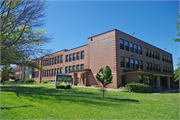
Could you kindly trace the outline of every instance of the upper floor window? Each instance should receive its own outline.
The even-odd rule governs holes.
[[[56,69],[54,69],[54,77],[56,74]]]
[[[68,73],[68,67],[66,65],[65,69],[65,73]]]
[[[166,62],[168,62],[167,57],[166,55]]]
[[[131,69],[134,69],[134,59],[131,59]]]
[[[79,60],[79,56],[80,56],[79,52],[77,52],[77,60]]]
[[[152,70],[152,63],[149,64],[149,69]]]
[[[75,70],[75,66],[74,64],[72,69]]]
[[[143,69],[143,65],[142,61],[139,61],[139,65],[140,69]]]
[[[123,49],[124,51],[124,40],[122,39],[120,39],[120,49]]]
[[[73,61],[75,61],[76,55],[77,54],[73,53]]]
[[[139,55],[142,55],[142,48],[143,47],[139,46]]]
[[[146,69],[149,70],[149,64],[150,63],[146,62]]]
[[[57,70],[57,74],[61,73],[60,72],[58,67]]]
[[[72,59],[72,54],[70,54],[69,57],[69,63]]]
[[[136,44],[134,44],[135,53],[138,54],[138,49]]]
[[[54,63],[54,56],[52,59],[52,66]]]
[[[62,70],[64,69],[60,68],[60,74],[64,71]]]
[[[50,58],[50,66],[52,62],[52,58]]]
[[[79,70],[79,65],[76,65],[76,69]]]
[[[153,59],[154,57],[154,51],[151,51],[151,55]]]
[[[55,65],[57,62],[57,57],[55,57]]]
[[[152,68],[154,72],[155,70],[155,64],[152,64]]]
[[[138,69],[139,67],[138,60],[135,60],[135,69]]]
[[[81,64],[81,69],[84,69],[84,64]]]
[[[130,62],[129,58],[126,58],[126,68],[130,68]]]
[[[162,53],[162,61],[164,61],[164,55]]]
[[[49,78],[51,75],[51,68],[49,71]]]
[[[71,70],[71,66],[69,66],[69,74]]]
[[[49,64],[49,60],[48,58],[47,65],[48,67]]]
[[[166,63],[166,56],[164,54],[164,60]]]
[[[148,53],[149,57],[151,57],[151,50],[149,48]]]
[[[125,45],[126,51],[129,51],[129,42],[127,41],[125,41]]]
[[[154,52],[155,59],[157,59],[157,54],[158,53]]]
[[[155,68],[157,72],[158,70],[158,65],[156,63]]]
[[[130,43],[130,51],[133,52],[134,52],[134,50],[133,43]]]
[[[145,49],[146,55],[148,58],[148,49],[147,48]]]
[[[49,75],[49,70],[47,70],[46,73],[46,77],[50,76]]]
[[[81,59],[84,59],[84,51],[81,51]]]
[[[68,55],[66,55],[66,62],[68,62]]]
[[[158,65],[158,70],[160,73],[160,65]]]
[[[170,63],[172,63],[171,58],[170,56]]]
[[[53,75],[54,71],[52,68],[52,72],[51,76],[54,76],[54,73]]]
[[[60,63],[64,62],[63,61],[63,55],[61,55],[60,59]]]
[[[157,51],[157,59],[160,60],[159,53]]]
[[[122,55],[120,59],[121,59],[121,67],[125,67],[124,57]]]
[[[60,56],[58,56],[57,64],[59,64]]]
[[[169,56],[167,62],[169,63]]]

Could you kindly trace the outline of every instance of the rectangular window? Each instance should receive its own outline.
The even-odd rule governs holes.
[[[167,68],[166,70],[167,67],[165,67],[165,72],[167,72]]]
[[[149,48],[148,52],[149,50],[148,54],[150,58],[151,56],[151,50]]]
[[[167,57],[166,55],[166,62],[168,62]]]
[[[154,51],[151,51],[151,55],[153,59],[154,57]]]
[[[58,56],[57,64],[59,64],[60,56]]]
[[[161,70],[160,69],[160,65],[158,65],[158,69],[159,73]]]
[[[73,70],[75,70],[75,65],[73,65]]]
[[[69,63],[72,59],[72,54],[70,54],[69,57]]]
[[[162,61],[164,61],[164,55],[162,55]]]
[[[49,70],[49,78],[51,75],[51,70]]]
[[[63,70],[64,69],[60,68],[60,74],[62,74]]]
[[[155,68],[157,72],[158,70],[158,65],[156,63]]]
[[[152,68],[154,72],[155,70],[155,64],[152,64]]]
[[[167,60],[168,60],[167,62],[169,63],[169,62],[169,56]]]
[[[54,70],[52,68],[52,72],[51,76],[54,76]]]
[[[57,57],[55,57],[55,65],[57,62]]]
[[[61,73],[60,72],[58,67],[57,70],[57,74]]]
[[[52,59],[52,66],[54,63],[54,56]]]
[[[134,69],[134,59],[131,59],[131,69]]]
[[[45,74],[44,73],[44,69],[43,72],[43,76],[42,74],[43,78]]]
[[[134,48],[133,43],[130,43],[130,51],[133,52],[134,52]]]
[[[149,64],[150,63],[146,62],[146,69],[149,70]]]
[[[84,59],[84,51],[81,51],[81,59]]]
[[[69,66],[69,74],[71,70],[71,66]]]
[[[157,59],[157,54],[158,53],[154,52],[155,59]]]
[[[171,58],[170,59],[170,63],[172,63]]]
[[[49,60],[48,58],[47,65],[48,67],[49,65]]]
[[[142,48],[143,47],[139,46],[139,55],[142,55]]]
[[[124,57],[122,55],[120,59],[121,59],[121,67],[125,67]]]
[[[56,74],[56,69],[54,69],[54,77]]]
[[[81,69],[84,69],[84,64],[81,64]]]
[[[46,77],[46,71],[45,69],[45,73],[44,77]]]
[[[60,59],[60,63],[64,62],[63,61],[63,55],[61,55]]]
[[[52,58],[50,58],[50,66],[52,62]]]
[[[164,54],[164,62],[166,62],[166,56]]]
[[[73,53],[73,61],[75,61],[76,55],[77,54]]]
[[[68,62],[68,55],[66,55],[66,62]]]
[[[136,44],[134,44],[135,53],[138,54],[138,49]]]
[[[49,74],[49,70],[45,71],[48,73],[46,75],[48,78]]]
[[[149,64],[149,69],[152,70],[152,63]]]
[[[65,69],[65,73],[68,73],[68,67],[66,65]]]
[[[139,65],[140,69],[143,69],[143,65],[142,61],[139,61]]]
[[[120,49],[124,50],[124,40],[122,39],[120,39]]]
[[[139,69],[139,67],[138,60],[135,60],[135,68],[138,69]]]
[[[148,58],[148,49],[147,48],[145,49],[146,55]]]
[[[160,60],[159,53],[157,53],[157,59]]]
[[[129,58],[126,58],[126,68],[130,68],[130,62]]]
[[[125,45],[126,51],[129,51],[129,42],[127,41],[125,41]]]
[[[163,72],[165,72],[165,66],[163,66]]]
[[[77,60],[79,60],[79,56],[80,56],[79,52],[77,52]]]
[[[76,65],[76,69],[79,70],[79,65]]]

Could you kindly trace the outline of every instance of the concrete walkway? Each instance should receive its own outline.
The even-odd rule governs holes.
[[[117,89],[109,88],[105,88],[105,90],[110,91],[123,92],[130,92],[127,90]],[[173,92],[173,90],[165,90],[165,91],[154,93],[147,93],[150,94],[157,94],[168,93]],[[72,86],[75,87],[81,87],[88,88],[99,89],[100,91],[101,87],[85,86]],[[180,91],[179,90],[179,89],[174,89],[174,92]]]

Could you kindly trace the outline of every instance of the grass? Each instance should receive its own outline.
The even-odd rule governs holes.
[[[21,83],[13,84],[12,83],[4,86],[1,85],[1,119],[63,119],[179,119],[179,93],[152,94],[136,93],[118,92],[106,91],[105,97],[109,99],[102,99],[102,92],[96,89],[89,88],[73,87],[73,89],[54,89],[54,85],[42,84],[35,83],[31,84],[19,84]]]

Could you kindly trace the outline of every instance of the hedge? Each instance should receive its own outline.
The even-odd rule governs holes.
[[[128,83],[127,86],[128,90],[132,92],[141,93],[146,93],[148,89],[148,85],[143,83],[139,83],[131,82],[132,83]]]

